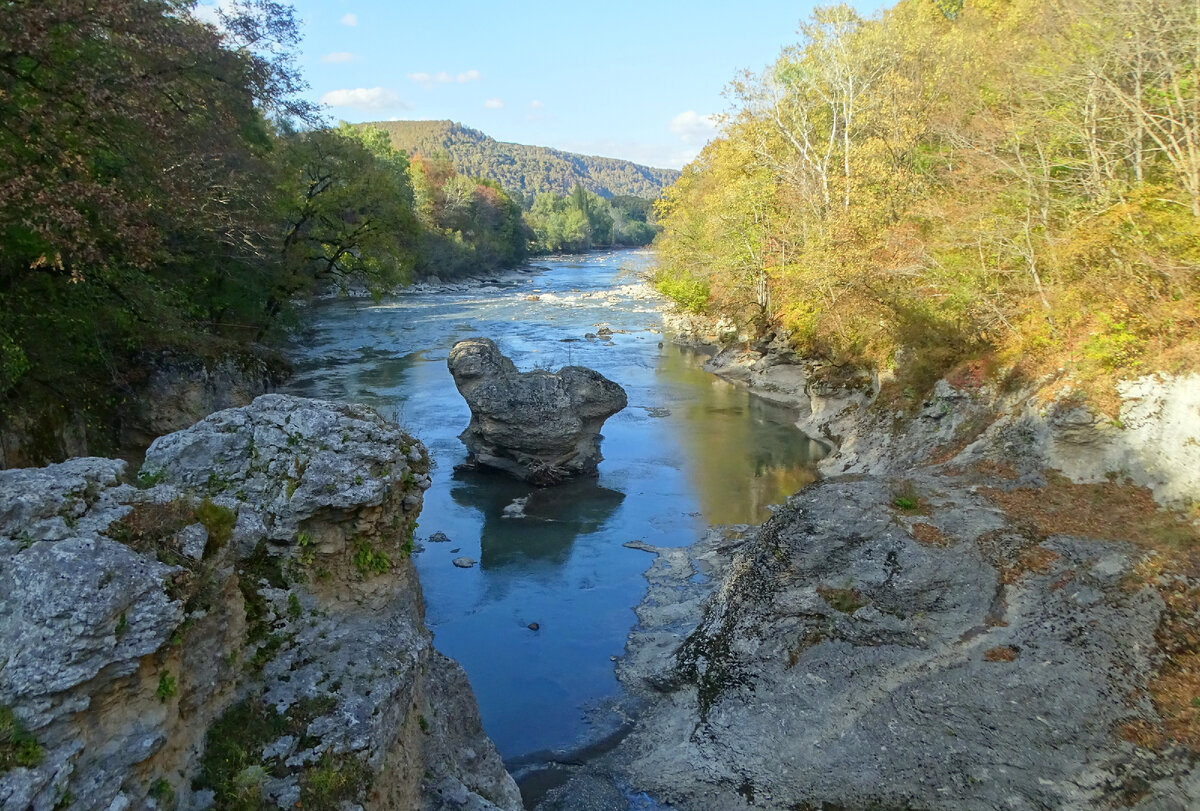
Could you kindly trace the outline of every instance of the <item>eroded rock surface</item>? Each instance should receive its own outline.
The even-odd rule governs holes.
[[[519,793],[481,729],[477,708],[461,668],[432,649],[414,566],[408,558],[423,491],[429,486],[427,453],[419,442],[365,408],[267,394],[247,407],[219,412],[190,428],[154,442],[137,486],[122,482],[125,462],[80,458],[42,469],[0,471],[0,701],[36,742],[35,751],[0,775],[0,809],[206,808],[249,797],[283,808],[521,808]]]
[[[498,469],[537,484],[553,484],[570,478],[595,475],[601,458],[599,442],[604,421],[628,405],[624,389],[593,370],[571,365],[553,373],[544,369],[521,373],[489,338],[473,338],[457,343],[450,351],[448,365],[457,387],[471,408],[472,421],[460,437],[469,450],[474,463]]]
[[[618,671],[625,684],[648,701],[634,731],[606,761],[619,784],[632,785],[677,809],[744,808],[1091,808],[1143,798],[1150,808],[1190,808],[1200,799],[1200,784],[1189,756],[1168,748],[1155,754],[1130,742],[1129,730],[1159,721],[1146,689],[1158,663],[1155,633],[1165,604],[1157,591],[1129,576],[1147,553],[1131,545],[1063,535],[1042,536],[1012,521],[975,489],[938,475],[908,480],[924,502],[920,514],[895,508],[896,482],[874,477],[843,477],[806,487],[761,528],[716,529],[691,549],[662,549],[648,576],[651,591],[638,610],[639,622]]]

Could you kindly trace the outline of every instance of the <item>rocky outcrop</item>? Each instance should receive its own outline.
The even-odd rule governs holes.
[[[632,786],[677,811],[719,808],[912,808],[951,809],[1144,807],[1189,809],[1200,803],[1200,778],[1194,755],[1178,745],[1146,745],[1142,731],[1163,728],[1153,684],[1161,666],[1166,603],[1156,587],[1137,573],[1156,556],[1131,543],[1044,531],[1001,508],[1004,497],[978,485],[981,477],[929,470],[902,481],[852,475],[818,482],[799,492],[762,527],[716,528],[691,548],[665,549],[629,544],[658,554],[647,576],[650,587],[617,674],[644,702],[634,729],[620,744],[551,796],[564,798],[606,776],[611,786]],[[542,809],[574,807],[546,800]]]
[[[457,387],[471,408],[471,422],[460,437],[469,450],[471,463],[499,469],[536,484],[553,484],[570,478],[595,475],[601,456],[599,444],[603,422],[628,404],[624,389],[593,370],[569,365],[554,373],[543,369],[520,373],[489,338],[473,338],[457,343],[450,351],[448,365]]]
[[[763,527],[729,535],[715,533],[689,554],[669,553],[675,576],[663,578],[639,613],[643,625],[632,640],[624,677],[641,691],[665,692],[627,742],[631,780],[681,808],[800,807],[962,808],[1099,806],[1181,767],[1168,756],[1155,764],[1120,732],[1158,718],[1146,694],[1163,600],[1150,586],[1130,587],[1128,577],[1143,555],[1132,546],[1059,535],[1040,537],[1008,519],[980,494],[941,479],[909,481],[916,491],[929,493],[929,515],[905,515],[894,506],[895,488],[884,480],[841,478],[809,486]],[[696,570],[712,580],[704,612],[696,612]],[[1188,791],[1167,785],[1166,796],[1184,805],[1199,799],[1194,782]],[[701,617],[695,629],[687,629],[686,616]]]
[[[797,409],[798,425],[837,446],[821,467],[828,478],[799,491],[763,527],[717,527],[691,548],[669,549],[627,544],[657,554],[618,675],[641,705],[616,707],[633,730],[585,766],[562,764],[537,809],[622,809],[641,796],[652,806],[686,811],[715,808],[1200,808],[1200,758],[1195,741],[1195,627],[1200,590],[1194,525],[1154,504],[1197,500],[1200,432],[1197,379],[1150,377],[1120,383],[1121,417],[1109,421],[1067,393],[1044,398],[1035,387],[1006,391],[968,374],[939,382],[923,401],[883,408],[878,379],[794,357],[779,341],[726,348],[705,367]]]
[[[432,649],[411,552],[413,530],[428,483],[428,456],[419,442],[366,409],[267,394],[248,407],[218,412],[188,430],[160,438],[150,449],[136,485],[124,482],[125,462],[80,458],[46,468],[0,471],[0,708],[22,729],[22,757],[0,760],[0,809],[208,808],[265,803],[283,808],[521,808],[519,795],[482,728],[463,670]]]
[[[105,405],[58,402],[52,407],[33,407],[0,416],[0,469],[35,466],[71,457],[106,452],[140,454],[155,438],[187,427],[214,411],[249,404],[256,396],[273,391],[291,372],[285,358],[265,347],[253,345],[211,356],[171,350],[140,355],[118,383],[120,397]]]
[[[287,361],[275,351],[255,346],[238,352],[207,358],[170,351],[144,357],[136,366],[140,378],[127,382],[136,392],[121,413],[120,447],[145,448],[158,437],[187,428],[207,415],[220,410],[247,405],[260,395],[271,392],[291,374]]]
[[[1200,375],[1145,375],[1116,383],[1120,403],[1117,416],[1106,416],[1077,395],[1068,382],[1047,398],[1048,381],[1012,389],[966,376],[956,385],[942,378],[917,406],[894,411],[879,406],[879,377],[852,368],[841,368],[797,357],[783,337],[766,341],[740,342],[719,350],[705,365],[706,370],[749,387],[756,395],[797,408],[797,428],[834,446],[835,451],[818,464],[823,474],[862,473],[877,475],[899,474],[933,460],[944,461],[977,441],[979,454],[986,457],[994,446],[1020,443],[1040,460],[1040,467],[1058,470],[1075,482],[1100,482],[1115,478],[1149,488],[1161,504],[1184,507],[1200,501]],[[690,319],[689,341],[700,334]]]

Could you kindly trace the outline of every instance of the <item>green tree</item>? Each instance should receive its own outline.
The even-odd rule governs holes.
[[[418,225],[413,211],[414,197],[405,156],[395,151],[384,133],[343,124],[338,130],[319,130],[292,134],[284,138],[283,161],[288,170],[284,186],[286,221],[282,250],[288,275],[272,300],[275,309],[284,299],[317,283],[333,283],[343,286],[352,281],[361,281],[380,291],[406,280],[414,264]]]

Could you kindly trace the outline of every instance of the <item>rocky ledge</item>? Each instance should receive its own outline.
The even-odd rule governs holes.
[[[980,809],[1091,808],[1192,809],[1200,806],[1200,531],[1187,516],[1160,509],[1160,503],[1195,504],[1200,495],[1200,376],[1152,377],[1122,382],[1120,421],[1108,420],[1068,395],[991,385],[969,371],[938,384],[923,401],[882,406],[879,378],[805,361],[778,341],[735,346],[715,354],[707,369],[747,384],[754,392],[797,407],[798,425],[836,448],[821,466],[827,478],[796,493],[761,527],[717,527],[689,549],[654,548],[633,540],[628,545],[657,555],[647,575],[650,586],[617,673],[636,701],[620,708],[631,730],[588,764],[556,766],[557,785],[540,800],[538,811],[656,809]],[[692,330],[693,341],[708,342],[708,333]]]
[[[586,767],[563,766],[566,782],[543,798],[539,810],[626,809],[631,786],[655,799],[637,807],[699,811],[710,809],[968,809],[1103,808],[1186,809],[1200,807],[1194,700],[1198,570],[1180,570],[1155,545],[1163,535],[1194,538],[1194,528],[1157,513],[1148,496],[1134,513],[1126,503],[1079,513],[1087,499],[1114,491],[1078,488],[1060,477],[1038,483],[1041,473],[1015,462],[998,470],[991,464],[947,465],[912,471],[906,479],[848,474],[801,489],[765,525],[715,528],[689,549],[626,544],[657,555],[647,575],[650,586],[617,674],[636,699],[631,733]]]
[[[470,453],[469,462],[498,469],[535,484],[549,485],[580,476],[594,476],[602,458],[599,445],[600,431],[606,419],[627,406],[627,395],[619,385],[587,367],[567,366],[555,373],[543,369],[520,373],[510,359],[502,355],[494,342],[486,338],[473,338],[456,343],[449,353],[448,365],[457,387],[471,408],[471,423],[460,436]]]
[[[124,461],[84,457],[44,468],[0,471],[0,807],[7,810],[251,807],[519,809],[520,796],[483,731],[463,670],[432,648],[414,566],[408,558],[428,476],[429,459],[422,444],[365,408],[266,394],[247,407],[222,411],[153,443],[135,483],[126,483]]]
[[[716,530],[691,550],[662,550],[650,574],[652,587],[620,671],[626,685],[648,699],[648,707],[621,748],[615,771],[626,781],[679,808],[1091,808],[1130,805],[1184,809],[1200,803],[1200,780],[1184,746],[1143,747],[1139,736],[1165,724],[1150,696],[1162,654],[1157,638],[1166,608],[1159,591],[1135,576],[1149,556],[1135,545],[1043,531],[1014,519],[977,487],[943,477],[919,477],[900,483],[875,477],[839,477],[803,489],[763,527]],[[912,511],[897,507],[902,492],[916,495]]]

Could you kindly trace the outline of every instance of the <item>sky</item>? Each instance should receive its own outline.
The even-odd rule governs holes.
[[[330,119],[351,121],[451,119],[496,139],[618,158],[661,168],[682,168],[715,133],[713,116],[729,110],[722,89],[744,69],[758,72],[774,60],[784,46],[797,42],[796,27],[816,4],[807,0],[744,0],[735,8],[731,0],[678,2],[614,0],[599,3],[524,1],[426,0],[292,0],[303,34],[297,64],[310,86],[309,99],[324,104]],[[851,4],[866,16],[888,4],[879,0],[855,0]]]

